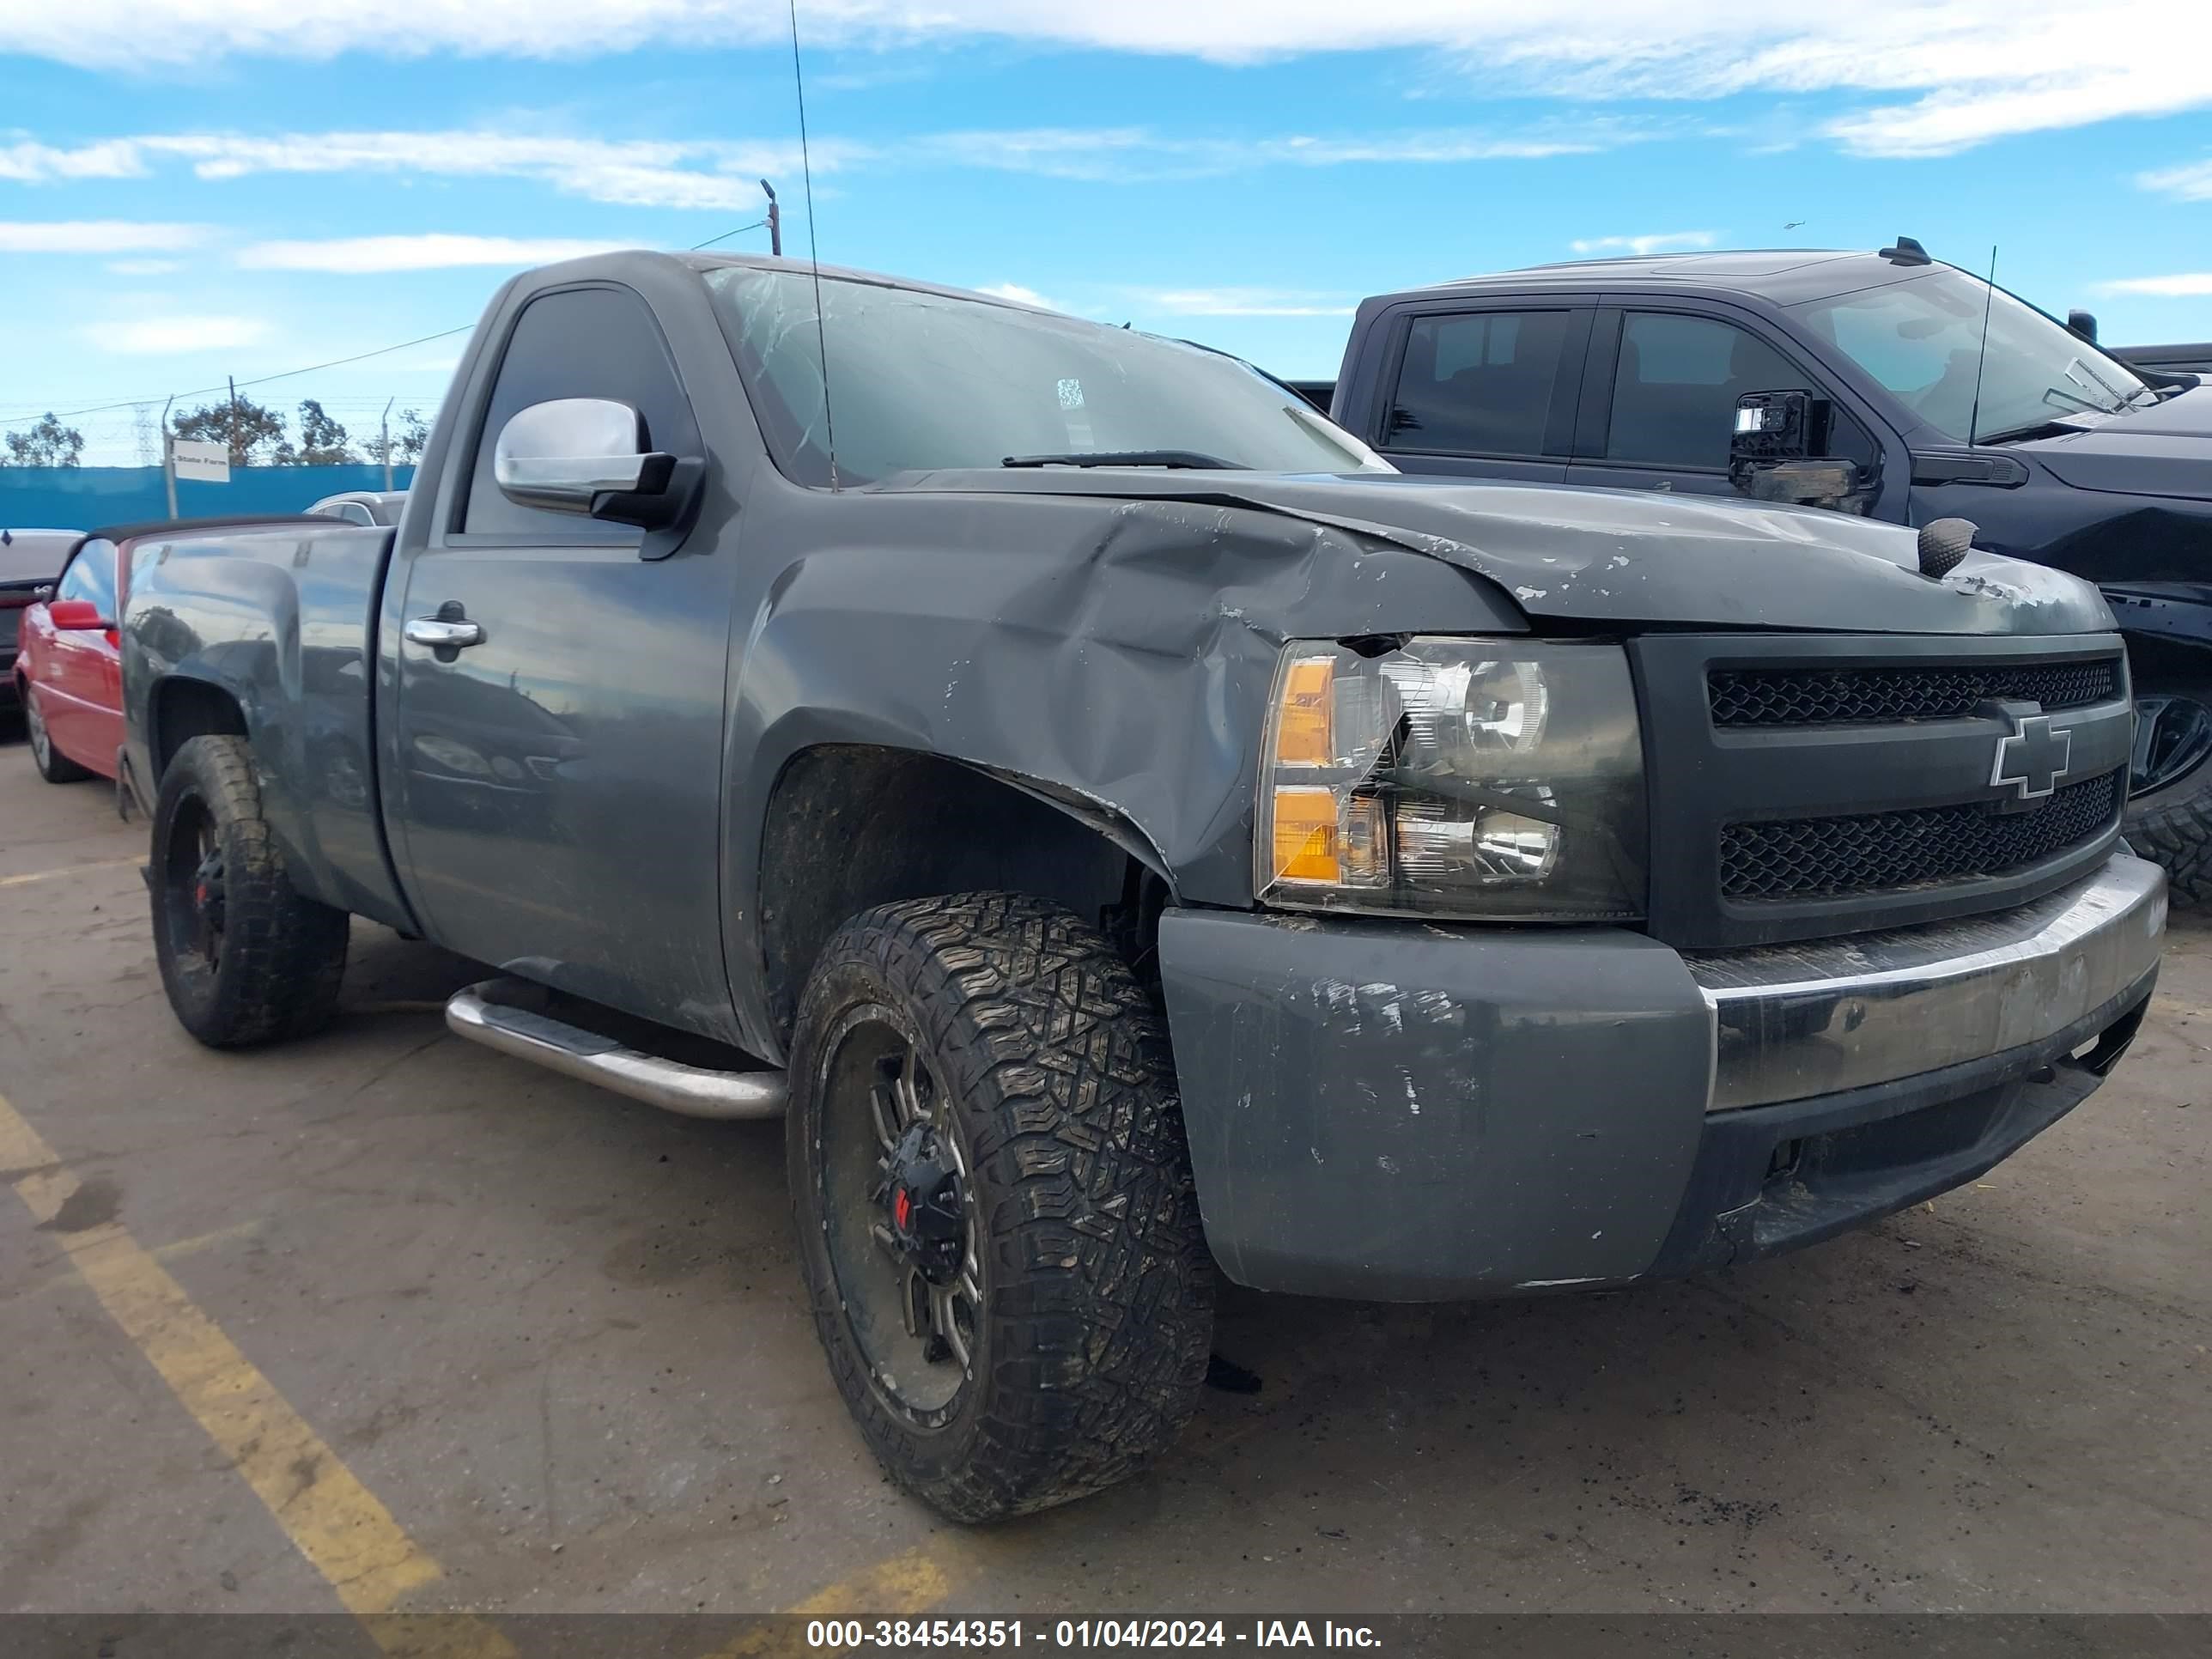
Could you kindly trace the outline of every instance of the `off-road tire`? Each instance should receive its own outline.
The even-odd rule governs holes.
[[[52,742],[51,734],[32,702],[33,691],[27,682],[19,677],[17,685],[21,725],[37,770],[43,780],[52,784],[66,784],[86,781],[94,775],[91,771],[63,754]]]
[[[1164,1020],[1105,938],[1061,907],[1030,896],[985,892],[895,902],[849,920],[824,947],[805,989],[795,1024],[787,1152],[799,1251],[817,1328],[836,1382],[872,1449],[896,1482],[952,1520],[978,1523],[1064,1504],[1124,1481],[1173,1443],[1195,1408],[1207,1373],[1215,1272],[1203,1237]],[[845,1012],[871,1002],[900,1013],[943,1082],[971,1158],[985,1300],[975,1364],[941,1426],[926,1430],[879,1388],[843,1310],[828,1238],[823,1154],[824,1042]]]
[[[2170,784],[2130,800],[2124,817],[2123,833],[2138,854],[2166,868],[2174,901],[2196,907],[2212,907],[2212,761],[2208,761]],[[2138,692],[2168,689],[2189,695],[2212,707],[2212,682],[2197,680],[2165,689],[2139,684]]]
[[[181,746],[165,772],[152,817],[149,887],[156,959],[176,1018],[194,1038],[214,1048],[240,1048],[307,1034],[326,1024],[336,1008],[348,948],[348,914],[301,896],[293,886],[266,820],[247,742],[229,735],[192,738]],[[204,813],[222,855],[225,917],[222,950],[212,964],[189,936],[189,897],[178,890],[192,866],[179,847],[180,831],[191,833]]]

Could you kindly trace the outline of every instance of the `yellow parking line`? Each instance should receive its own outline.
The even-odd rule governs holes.
[[[299,1549],[387,1654],[434,1659],[512,1659],[515,1650],[495,1627],[468,1615],[406,1615],[392,1612],[404,1598],[442,1577],[439,1565],[409,1537],[387,1510],[149,1254],[117,1222],[99,1218],[98,1206],[34,1129],[0,1095],[0,1168],[40,1224],[53,1224],[60,1243],[106,1310],[222,1451]],[[86,1200],[75,1220],[68,1212],[73,1200]]]
[[[88,871],[142,865],[146,861],[142,854],[125,858],[105,860],[14,876],[0,877],[0,888],[12,887],[75,875]]]
[[[830,1585],[785,1610],[787,1619],[859,1618],[910,1619],[939,1603],[950,1591],[952,1581],[944,1565],[918,1548],[902,1553],[845,1580]],[[841,1649],[808,1648],[803,1626],[785,1625],[750,1631],[703,1659],[781,1659],[805,1653],[837,1651]]]
[[[264,1231],[265,1221],[256,1219],[159,1246],[149,1247],[146,1253],[157,1261],[167,1262],[198,1254],[237,1240],[250,1238]],[[16,1294],[30,1295],[82,1284],[82,1275],[70,1266]]]

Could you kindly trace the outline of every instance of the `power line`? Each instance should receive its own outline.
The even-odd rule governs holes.
[[[336,360],[254,378],[236,385],[250,387],[346,365],[471,331],[477,324],[471,323]],[[70,419],[133,407],[153,400],[145,398],[126,398],[106,404],[63,410],[29,410],[0,417],[0,421],[36,420],[52,413],[56,419]],[[769,221],[764,218],[726,232],[694,246],[688,251],[700,251],[744,232],[766,227]],[[234,389],[228,384],[173,393],[174,398],[198,397]]]
[[[253,386],[356,362],[470,331],[476,325],[471,324],[342,358],[252,379],[236,385]],[[40,418],[50,412],[58,419],[70,418],[132,407],[152,399],[137,398],[64,411],[26,411],[21,414],[0,416],[0,420]],[[176,398],[190,398],[230,392],[230,383],[227,383],[173,393]]]

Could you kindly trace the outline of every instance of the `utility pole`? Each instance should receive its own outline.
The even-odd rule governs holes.
[[[233,465],[243,465],[245,458],[239,447],[240,418],[239,405],[234,375],[227,377],[229,390],[230,417],[229,446]]]
[[[382,460],[384,488],[386,492],[392,492],[393,486],[393,471],[388,422],[389,411],[397,397],[388,399],[380,419],[380,449]]]
[[[173,393],[164,405],[161,418],[161,450],[167,516],[173,520],[179,517],[173,439],[169,422],[169,410],[175,398]]]
[[[773,185],[764,178],[758,180],[769,201],[767,222],[770,234],[772,256],[781,258],[781,222],[780,209]]]

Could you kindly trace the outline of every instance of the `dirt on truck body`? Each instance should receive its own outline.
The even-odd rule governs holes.
[[[495,966],[447,1007],[461,1035],[680,1112],[784,1117],[798,1250],[833,1379],[884,1468],[946,1516],[979,1521],[1058,1504],[1123,1479],[1173,1442],[1204,1379],[1217,1279],[1281,1291],[1416,1301],[1624,1284],[1803,1245],[1972,1178],[2086,1097],[2126,1048],[2155,981],[2165,880],[2118,842],[2132,720],[2125,653],[2095,588],[2041,568],[1808,509],[1408,478],[1283,386],[1220,355],[969,294],[756,259],[627,253],[526,273],[496,295],[467,350],[396,529],[298,521],[149,543],[124,618],[127,786],[150,816],[155,940],[172,1007],[201,1042],[234,1048],[307,1031],[331,1015],[350,914]]]

